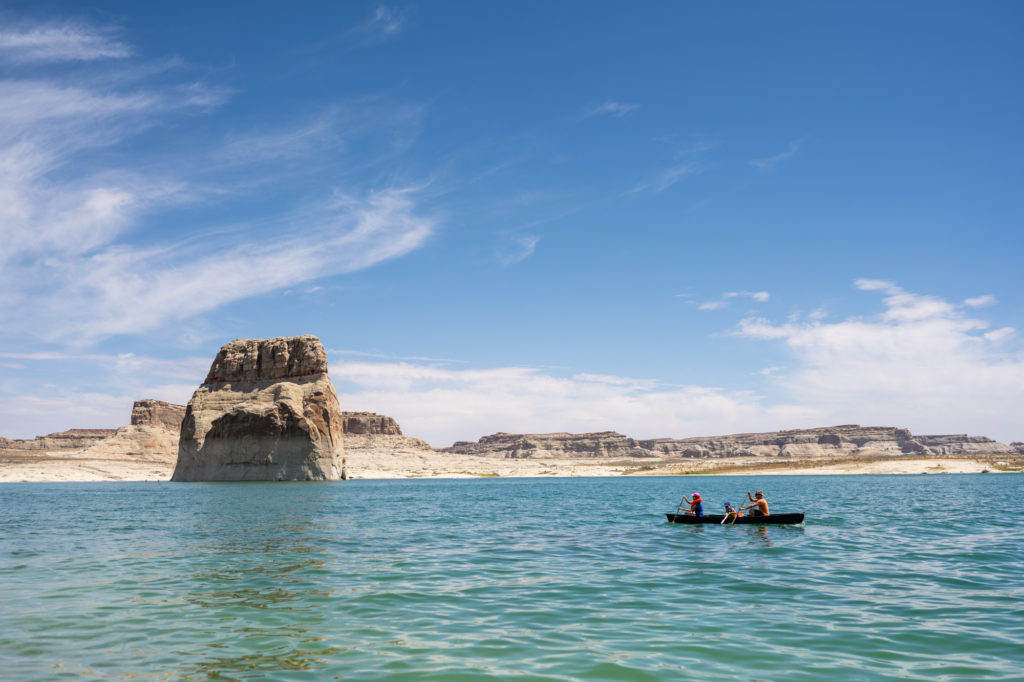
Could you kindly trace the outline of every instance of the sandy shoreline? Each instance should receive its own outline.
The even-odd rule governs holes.
[[[593,477],[684,475],[742,475],[747,476],[814,475],[964,474],[1021,470],[1023,457],[1002,455],[880,458],[871,460],[825,461],[766,461],[762,458],[740,458],[724,460],[680,459],[626,459],[612,460],[591,458],[561,459],[504,459],[445,453],[423,449],[398,447],[350,450],[347,456],[349,476],[354,479],[447,478]],[[0,482],[169,481],[175,463],[165,458],[120,455],[97,457],[86,451],[0,451]]]

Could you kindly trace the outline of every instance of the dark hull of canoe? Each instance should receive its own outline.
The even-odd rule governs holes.
[[[727,521],[724,525],[736,524],[779,525],[790,525],[804,523],[804,513],[788,513],[786,514],[775,514],[767,516],[745,516]],[[705,515],[700,517],[682,514],[666,513],[669,522],[687,524],[722,524],[723,515]]]

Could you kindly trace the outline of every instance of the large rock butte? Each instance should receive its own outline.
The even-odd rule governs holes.
[[[343,442],[343,417],[335,390],[328,376],[326,352],[316,336],[305,336],[269,339],[238,339],[223,346],[214,360],[204,383],[196,390],[187,406],[181,427],[177,462],[172,481],[317,480],[336,480],[346,478]]]

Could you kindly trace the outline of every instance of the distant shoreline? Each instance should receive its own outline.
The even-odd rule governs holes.
[[[520,459],[493,458],[428,451],[384,452],[378,450],[349,452],[348,459],[349,478],[371,480],[429,478],[532,478],[557,477],[683,476],[851,475],[1017,473],[1024,471],[1024,455],[990,455],[913,457],[881,457],[866,459],[849,459],[766,461],[762,458],[716,459],[627,459],[603,460],[594,458]],[[169,481],[175,462],[135,457],[90,457],[82,451],[21,452],[0,454],[0,483],[26,482]]]

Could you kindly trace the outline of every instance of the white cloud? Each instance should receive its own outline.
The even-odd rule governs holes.
[[[50,260],[35,269],[48,280],[52,289],[34,313],[42,318],[27,320],[39,328],[46,321],[45,339],[88,341],[108,335],[137,333],[157,328],[168,321],[185,319],[237,300],[307,282],[322,276],[352,272],[400,256],[418,247],[433,233],[434,220],[415,215],[410,190],[392,189],[358,199],[342,196],[304,217],[303,226],[290,225],[286,218],[273,228],[283,236],[239,245],[212,236],[207,240],[139,248],[113,244],[85,258]]]
[[[102,168],[88,172],[76,172],[75,158],[90,148],[110,147],[154,124],[163,114],[190,108],[188,100],[177,97],[178,89],[121,93],[45,81],[0,81],[0,235],[6,247],[0,252],[0,265],[25,256],[81,254],[113,240],[128,229],[141,210],[155,203],[176,202],[181,183],[158,177],[145,177],[134,171]]]
[[[968,298],[964,300],[963,304],[969,307],[984,307],[993,305],[997,302],[995,297],[991,295],[983,295],[978,297]]]
[[[18,27],[0,30],[0,57],[9,61],[23,62],[90,61],[100,59],[128,57],[133,53],[128,46],[110,38],[110,31],[101,31],[90,27],[68,23]]]
[[[1013,336],[1016,332],[1015,328],[1009,327],[1002,328],[990,331],[983,334],[984,338],[995,343],[1000,342]]]
[[[331,373],[344,409],[374,411],[396,417],[406,434],[426,439],[435,446],[445,446],[457,440],[472,440],[497,431],[532,433],[564,431],[575,432],[615,430],[634,437],[642,438],[724,434],[751,429],[771,430],[796,423],[818,423],[817,410],[786,405],[766,406],[750,395],[697,386],[663,386],[649,380],[603,375],[581,374],[568,378],[555,376],[535,368],[451,369],[407,363],[359,363],[331,362]]]
[[[23,353],[0,352],[0,358],[20,359],[25,371],[8,374],[0,384],[0,436],[12,438],[31,438],[37,435],[74,428],[115,428],[129,423],[132,404],[136,400],[148,397],[184,405],[204,379],[213,357],[187,357],[167,359],[129,354],[75,353],[56,351],[38,351]],[[102,376],[102,381],[84,389],[76,383],[81,376]]]
[[[111,354],[107,353],[76,353],[60,351],[38,351],[34,352],[0,352],[0,358],[23,360],[27,362],[44,363],[66,362],[75,365],[91,365],[101,368],[104,373],[110,373],[152,377],[157,376],[168,377],[197,376],[204,375],[211,363],[211,358],[191,357],[172,359],[167,359],[136,355],[132,353]]]
[[[640,107],[636,104],[619,102],[614,100],[607,100],[599,104],[588,108],[585,112],[587,116],[595,116],[608,115],[620,118]]]
[[[271,131],[266,131],[234,136],[216,151],[216,156],[232,163],[248,163],[273,161],[306,155],[312,150],[335,146],[340,141],[335,129],[333,112],[327,112],[302,125]]]
[[[721,295],[723,299],[734,299],[740,297],[745,297],[757,302],[764,302],[770,299],[770,294],[764,291],[752,292],[733,292],[725,292]],[[702,303],[698,305],[698,310],[710,311],[717,310],[727,307],[731,302],[728,300],[719,300]]]
[[[726,292],[722,295],[727,298],[743,297],[747,297],[757,302],[764,302],[770,299],[770,293],[765,291],[749,292],[744,291],[742,292]]]
[[[858,280],[855,285],[862,290],[886,292],[883,311],[872,319],[852,318],[829,324],[817,322],[776,324],[761,318],[743,319],[736,333],[746,338],[783,341],[799,364],[780,381],[794,403],[819,406],[833,417],[828,421],[870,423],[908,426],[917,433],[968,432],[999,438],[1020,438],[1015,432],[1024,403],[1024,353],[999,346],[1015,332],[1010,327],[984,333],[990,323],[968,317],[961,308],[937,297],[906,292],[892,283],[878,280]]]
[[[803,146],[803,139],[798,139],[790,142],[786,151],[772,156],[750,160],[750,165],[761,170],[771,170],[781,163],[791,158],[797,154]]]
[[[202,231],[185,224],[162,230],[176,241],[137,238],[152,214],[196,201],[238,200],[238,193],[285,177],[278,161],[317,152],[333,139],[340,112],[332,109],[299,126],[233,138],[221,147],[207,150],[205,163],[191,150],[171,150],[158,160],[113,160],[127,158],[124,142],[181,112],[200,113],[224,101],[227,90],[196,83],[136,86],[135,79],[151,72],[130,62],[92,79],[86,70],[67,83],[56,77],[0,80],[0,275],[0,311],[7,333],[87,343],[112,334],[136,333],[155,329],[170,320],[181,321],[239,299],[310,281],[317,277],[353,272],[404,254],[421,246],[434,229],[435,220],[419,215],[414,197],[420,188],[394,186],[359,192],[320,190],[331,198],[305,201],[303,206],[241,225],[214,225]],[[392,133],[401,126],[372,106],[374,117]],[[375,20],[389,31],[388,14],[379,12]],[[19,44],[10,32],[0,34],[8,47]],[[253,169],[270,160],[274,168],[254,173]],[[352,128],[359,132],[373,126],[360,120]],[[58,39],[48,33],[35,42]],[[105,165],[96,165],[98,149]]]
[[[877,290],[897,292],[901,290],[892,282],[885,280],[862,278],[855,280],[854,284],[858,289],[868,291],[873,291]]]

